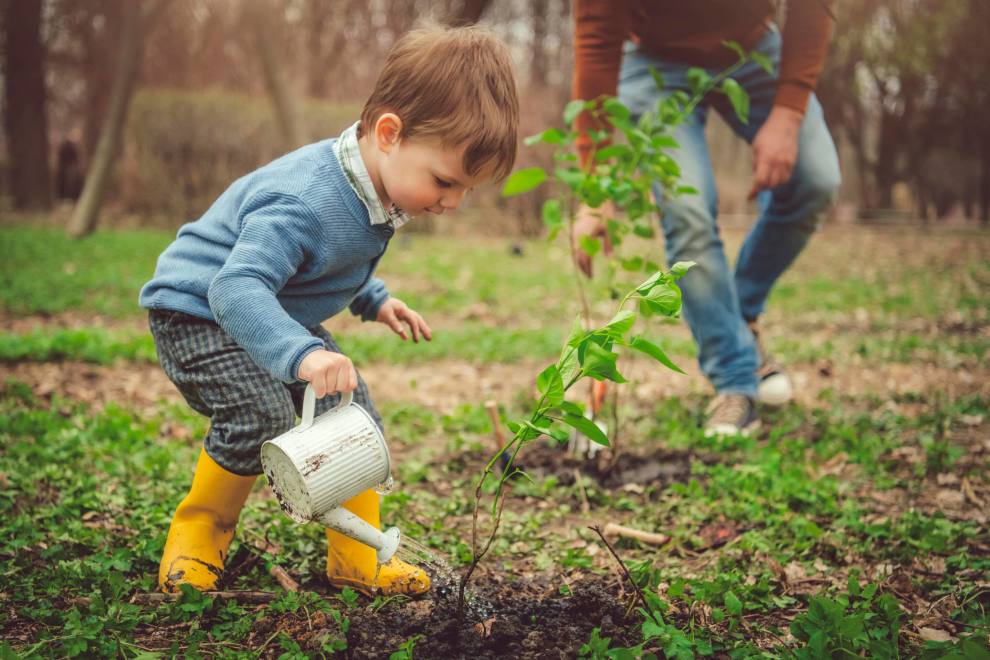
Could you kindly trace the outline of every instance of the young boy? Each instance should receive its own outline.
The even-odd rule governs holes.
[[[431,28],[407,34],[393,47],[359,121],[340,136],[300,148],[235,181],[199,219],[182,227],[173,243],[160,256],[154,277],[141,291],[140,304],[147,309],[161,365],[192,408],[211,419],[190,490],[173,515],[160,566],[158,583],[163,591],[176,591],[183,582],[203,591],[216,588],[241,510],[260,470],[260,444],[292,428],[307,382],[316,390],[318,414],[335,405],[340,392],[349,392],[382,425],[364,382],[320,323],[346,308],[363,319],[385,323],[404,340],[407,325],[414,341],[432,336],[424,318],[388,293],[373,273],[395,230],[415,215],[456,209],[467,191],[486,180],[504,178],[512,168],[516,152],[518,103],[507,49],[481,30]],[[328,529],[327,574],[332,584],[370,592],[377,568],[374,549]],[[381,594],[423,593],[430,587],[426,573],[394,558],[380,569],[376,586]],[[343,505],[375,527],[380,526],[378,494],[369,489]]]

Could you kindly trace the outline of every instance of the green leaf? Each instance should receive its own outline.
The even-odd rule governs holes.
[[[684,374],[685,372],[670,360],[664,351],[657,345],[642,337],[632,337],[626,345],[630,348],[641,352],[653,358],[671,370]]]
[[[590,257],[594,257],[601,249],[601,244],[599,240],[590,236],[582,236],[579,240],[579,245],[582,251],[584,251]]]
[[[566,345],[562,349],[557,365],[562,380],[565,384],[570,382],[577,375],[580,370],[579,357],[579,347],[587,340],[588,334],[583,328],[579,315],[575,320],[573,328]]]
[[[686,72],[685,76],[694,94],[698,94],[704,91],[706,87],[710,84],[712,79],[710,74],[704,69],[699,67],[690,67]]]
[[[576,167],[572,167],[568,168],[557,168],[555,171],[555,176],[573,190],[577,190],[583,182],[585,174],[583,171]]]
[[[739,120],[744,124],[748,124],[748,119],[750,104],[749,96],[739,83],[731,78],[727,78],[721,82],[721,91],[726,94]]]
[[[569,102],[565,107],[563,115],[563,119],[566,125],[570,126],[579,113],[586,108],[586,102],[583,100],[577,99]]]
[[[847,582],[847,588],[850,595],[855,596],[859,596],[861,591],[859,583],[854,575],[849,575]]]
[[[728,612],[734,616],[738,616],[742,613],[743,605],[737,596],[730,590],[725,593],[724,600],[725,606]]]
[[[648,69],[659,91],[665,89],[665,82],[663,77],[661,73],[656,68],[651,65],[648,65]]]
[[[678,261],[670,267],[670,275],[676,280],[684,276],[689,270],[691,268],[697,264],[693,261]]]
[[[656,134],[651,139],[651,143],[653,147],[657,149],[668,148],[676,148],[680,145],[673,136],[666,134]]]
[[[607,160],[619,156],[627,155],[632,153],[632,151],[627,145],[621,144],[614,144],[603,148],[595,152],[594,159],[599,162]]]
[[[568,135],[556,128],[550,128],[536,135],[529,136],[524,139],[524,144],[528,146],[539,143],[558,144],[568,141]]]
[[[610,336],[618,338],[625,335],[632,327],[635,322],[636,318],[635,314],[629,310],[620,310],[607,324],[602,327],[603,330],[607,331]]]
[[[620,101],[612,96],[603,101],[602,106],[603,110],[612,118],[627,121],[630,117],[630,110]]]
[[[593,341],[587,343],[583,358],[581,362],[582,372],[598,380],[610,380],[619,384],[627,381],[618,371],[616,365],[618,355],[612,351],[602,347]]]
[[[583,408],[579,405],[573,402],[564,401],[559,404],[559,408],[564,412],[580,416],[584,414]]]
[[[652,274],[648,279],[643,282],[636,288],[636,292],[642,295],[646,295],[661,279],[665,277],[664,273],[657,271]]]
[[[596,144],[606,141],[610,138],[610,132],[606,130],[597,129],[595,130],[591,130],[587,133],[592,142]]]
[[[579,416],[571,414],[565,414],[560,420],[577,430],[593,441],[606,447],[610,446],[609,440],[603,431],[591,420],[583,416]]]
[[[577,347],[586,339],[589,334],[583,327],[581,316],[577,315],[572,326],[572,330],[568,338],[567,345],[573,347]]]
[[[543,222],[551,233],[551,237],[555,236],[562,226],[562,218],[560,202],[558,199],[549,199],[544,202],[541,213]]]
[[[620,260],[621,267],[625,270],[630,271],[638,271],[643,267],[644,261],[642,257],[636,256],[629,258],[624,258]]]
[[[698,189],[692,186],[688,185],[679,185],[674,190],[674,195],[695,195],[699,194]]]
[[[668,316],[675,316],[680,310],[682,297],[680,289],[671,282],[667,282],[653,287],[645,298],[655,312]]]
[[[560,373],[556,365],[554,364],[549,366],[537,376],[537,387],[540,392],[545,395],[548,403],[553,406],[559,405],[564,400],[564,387]]]
[[[750,58],[768,73],[772,75],[774,72],[774,67],[771,59],[767,56],[757,51],[753,51],[748,54]]]
[[[746,53],[742,46],[738,43],[734,41],[728,40],[723,40],[722,45],[736,53],[740,60],[746,60]]]
[[[634,234],[640,237],[645,238],[652,238],[654,235],[654,229],[651,222],[646,224],[638,224],[634,225],[632,230]]]
[[[531,167],[518,170],[512,174],[506,182],[501,192],[502,196],[509,197],[527,192],[539,186],[546,178],[546,174],[542,168],[538,167]]]

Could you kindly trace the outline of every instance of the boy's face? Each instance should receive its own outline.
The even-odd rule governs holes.
[[[440,214],[458,208],[466,192],[491,177],[491,171],[483,171],[471,178],[463,170],[463,146],[459,148],[444,147],[438,140],[410,138],[401,139],[378,131],[378,171],[382,186],[389,201],[397,205],[410,215],[414,216],[426,213]]]

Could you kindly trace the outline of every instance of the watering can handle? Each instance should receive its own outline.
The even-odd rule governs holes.
[[[302,415],[300,424],[294,429],[297,431],[302,431],[307,429],[312,425],[315,411],[315,392],[311,385],[307,385],[304,396]],[[341,394],[341,400],[334,410],[341,409],[351,404],[353,400],[353,392],[345,392]]]

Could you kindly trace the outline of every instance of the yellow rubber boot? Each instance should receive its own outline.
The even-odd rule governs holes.
[[[203,449],[199,457],[190,491],[177,508],[171,522],[159,570],[159,588],[166,592],[177,592],[184,582],[202,591],[215,589],[223,571],[225,561],[241,510],[257,477],[236,475],[219,466]]]
[[[328,543],[327,574],[332,585],[339,588],[350,587],[370,596],[374,587],[376,593],[387,595],[401,594],[414,595],[425,593],[430,587],[429,577],[424,571],[394,557],[378,569],[376,552],[373,548],[331,529],[326,529]],[[380,502],[378,493],[370,489],[343,503],[344,507],[376,528],[380,528]]]

